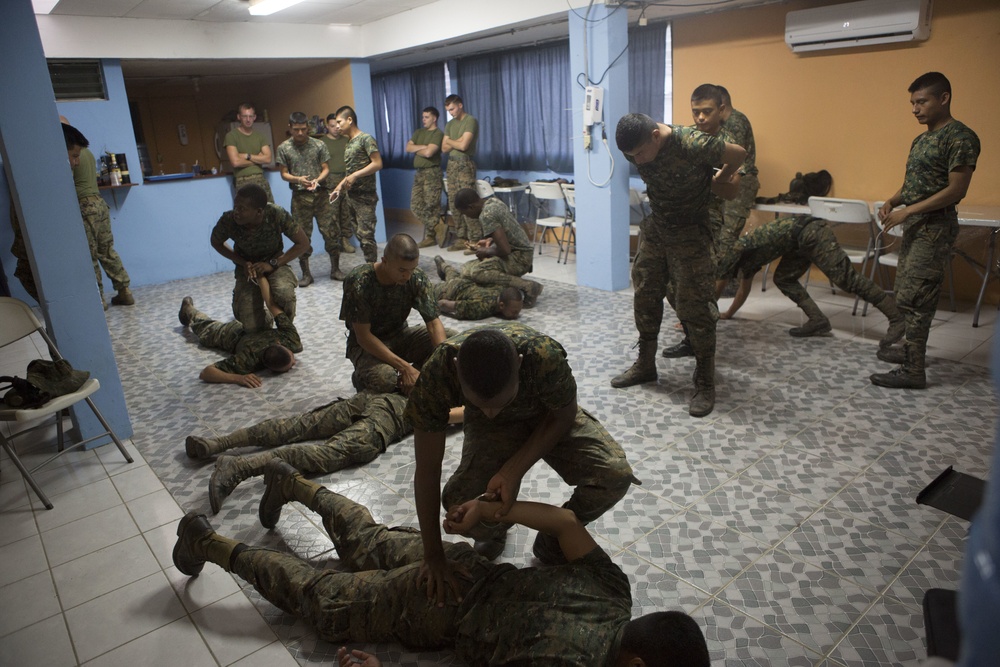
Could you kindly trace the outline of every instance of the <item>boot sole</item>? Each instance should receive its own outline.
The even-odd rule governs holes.
[[[832,333],[832,326],[830,326],[825,328],[813,331],[805,332],[797,332],[793,333],[794,329],[788,331],[792,337],[800,338],[813,337],[826,335]]]
[[[179,557],[182,536],[186,531],[188,526],[199,518],[201,515],[190,513],[182,518],[178,525],[176,533],[178,539],[174,546],[172,553],[172,559],[173,563],[181,573],[190,576],[198,576],[203,569],[205,561],[195,562],[187,561]]]

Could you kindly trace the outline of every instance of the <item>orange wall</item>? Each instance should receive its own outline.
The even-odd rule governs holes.
[[[1000,105],[1000,3],[995,0],[940,0],[933,5],[931,38],[926,42],[818,52],[810,55],[793,54],[784,42],[785,15],[792,10],[836,3],[803,1],[675,20],[673,27],[674,122],[690,122],[689,92],[702,82],[717,82],[729,88],[736,107],[747,114],[754,127],[762,194],[771,195],[786,191],[795,172],[827,169],[834,177],[832,196],[876,200],[888,197],[900,187],[911,140],[924,129],[910,115],[908,85],[921,73],[938,70],[950,78],[954,90],[953,115],[978,132],[983,151],[965,203],[1000,206],[1000,133],[995,118]]]
[[[269,109],[275,145],[279,144],[287,138],[287,123],[289,115],[296,111],[302,111],[309,116],[318,115],[324,118],[341,106],[354,104],[352,80],[348,61],[342,61],[332,65],[320,65],[296,72],[266,79],[260,87],[259,103]]]

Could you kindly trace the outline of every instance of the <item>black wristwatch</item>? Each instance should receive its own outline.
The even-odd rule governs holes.
[[[272,258],[267,262],[274,268],[278,268],[278,261],[276,258]]]
[[[248,152],[246,155],[247,162],[248,161],[252,161],[251,153]]]

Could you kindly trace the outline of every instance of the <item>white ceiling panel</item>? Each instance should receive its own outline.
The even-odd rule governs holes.
[[[168,19],[179,19],[188,20],[195,19],[202,13],[221,3],[217,0],[173,0],[167,4],[159,0],[142,0],[137,6],[128,12],[127,18]]]
[[[60,0],[49,14],[56,15],[69,15],[103,17],[123,17],[142,2],[142,0]],[[164,0],[156,0],[160,3]]]

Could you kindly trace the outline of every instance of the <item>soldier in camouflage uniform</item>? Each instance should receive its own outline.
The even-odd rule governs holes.
[[[233,315],[248,332],[271,329],[272,319],[265,307],[258,287],[251,279],[251,273],[268,275],[275,303],[293,320],[295,312],[295,289],[298,281],[287,264],[310,249],[308,237],[294,222],[288,212],[276,204],[268,203],[264,192],[258,185],[247,185],[237,192],[232,211],[224,213],[217,222],[211,234],[211,246],[223,256],[235,263],[235,285],[233,293]],[[282,233],[295,244],[283,252]],[[225,243],[230,239],[234,241],[233,249]]]
[[[325,185],[328,191],[333,192],[346,175],[345,151],[348,143],[348,138],[342,135],[339,126],[336,121],[336,113],[330,113],[326,119],[327,133],[319,139],[326,145],[330,155],[329,172]],[[350,242],[350,238],[355,234],[355,223],[346,198],[338,198],[331,202],[332,226],[340,230],[341,238],[341,252],[353,254],[357,251]]]
[[[492,317],[513,320],[518,318],[523,306],[523,294],[515,287],[502,287],[498,285],[482,286],[462,276],[458,270],[445,262],[441,256],[435,256],[439,276],[445,281],[434,286],[438,305],[442,313],[461,320],[480,320]]]
[[[291,320],[271,299],[267,276],[261,275],[256,277],[259,282],[264,301],[274,318],[276,328],[248,333],[239,321],[224,323],[216,321],[196,309],[192,297],[184,297],[178,317],[183,327],[190,326],[202,346],[221,350],[233,355],[224,360],[208,366],[202,370],[199,378],[206,382],[235,384],[250,388],[258,388],[263,384],[255,372],[265,368],[276,373],[285,373],[296,364],[295,354],[303,350],[298,332]]]
[[[439,504],[447,508],[491,492],[507,506],[516,498],[523,476],[538,460],[544,460],[565,482],[576,488],[566,505],[585,524],[597,519],[623,498],[633,483],[637,483],[623,449],[593,416],[578,406],[576,382],[562,346],[551,338],[519,323],[504,323],[473,328],[447,340],[427,359],[404,414],[414,427],[416,459],[415,496],[420,527],[424,535],[426,560],[438,586],[448,577],[438,530]],[[449,407],[460,404],[465,407],[464,438],[460,465],[441,491],[440,477]],[[470,534],[476,538],[476,550],[491,560],[503,553],[508,525],[477,526]],[[563,562],[563,555],[553,537],[538,533],[533,548],[534,555],[547,564]]]
[[[270,145],[271,138],[253,130],[256,114],[253,105],[245,103],[238,106],[238,116],[239,126],[229,131],[226,135],[223,142],[229,162],[233,165],[234,183],[234,191],[238,192],[243,186],[253,184],[262,188],[266,194],[268,202],[273,203],[273,196],[261,165],[270,164],[272,157]]]
[[[14,275],[22,285],[27,293],[40,303],[40,301],[23,238],[13,199],[10,204],[10,219],[13,231],[13,242],[10,250],[16,261]]]
[[[407,153],[414,153],[414,165],[415,169],[414,182],[411,194],[411,209],[424,226],[424,239],[418,244],[421,249],[435,244],[434,231],[441,214],[441,197],[443,186],[441,167],[441,147],[443,132],[437,127],[439,112],[435,107],[431,106],[422,110],[422,127],[414,132],[406,147]]]
[[[755,142],[752,127],[747,116],[740,111],[733,108],[730,94],[725,87],[719,86],[724,106],[722,129],[730,136],[727,140],[743,147],[748,152],[740,171],[740,179],[738,192],[735,198],[724,203],[724,223],[722,228],[721,243],[722,252],[738,240],[745,226],[746,221],[755,203],[757,193],[759,189],[758,170],[755,163],[756,157]]]
[[[357,224],[357,235],[366,262],[375,263],[378,257],[375,236],[377,217],[375,208],[378,202],[376,173],[382,169],[383,163],[375,139],[370,135],[361,131],[357,126],[357,117],[353,108],[346,106],[337,110],[335,119],[342,132],[349,140],[345,150],[345,163],[347,174],[330,196],[334,199],[346,194],[348,204]]]
[[[724,282],[735,277],[741,278],[740,287],[724,319],[731,318],[747,299],[753,277],[761,268],[780,258],[780,262],[774,273],[774,284],[809,317],[804,325],[790,329],[789,334],[796,337],[807,337],[825,334],[831,331],[831,324],[798,280],[814,264],[836,285],[848,293],[856,294],[882,312],[889,320],[889,330],[880,342],[880,347],[885,348],[899,340],[903,336],[904,320],[894,301],[882,289],[856,270],[826,222],[822,219],[810,216],[796,216],[777,220],[762,226],[737,241],[719,261],[717,277]]]
[[[462,276],[481,285],[497,285],[514,287],[525,293],[525,307],[533,307],[544,288],[539,282],[521,278],[533,269],[533,245],[506,205],[497,198],[481,199],[475,189],[468,188],[459,191],[455,198],[455,205],[466,218],[477,221],[481,228],[482,237],[475,246],[476,259],[468,261],[462,268]]]
[[[476,166],[473,159],[476,153],[479,131],[477,119],[464,111],[463,99],[457,95],[451,95],[445,99],[445,107],[452,118],[446,124],[442,141],[442,152],[449,156],[447,167],[447,182],[448,200],[458,239],[447,250],[454,251],[467,251],[467,243],[476,242],[482,238],[481,227],[477,220],[470,219],[457,208],[455,198],[460,190],[476,187]]]
[[[341,231],[334,226],[330,196],[325,184],[329,171],[330,156],[325,143],[309,136],[308,118],[301,112],[295,112],[290,115],[289,126],[292,137],[278,145],[276,161],[279,167],[282,179],[288,182],[293,193],[291,205],[294,222],[302,229],[309,240],[312,236],[314,216],[318,223],[331,263],[330,279],[343,280],[344,275],[339,266]],[[309,265],[310,250],[298,257],[303,275],[297,286],[306,287],[314,282]]]
[[[382,260],[373,264],[362,264],[351,271],[345,280],[340,319],[344,321],[348,331],[346,355],[355,367],[351,380],[357,390],[384,393],[400,390],[408,394],[419,376],[419,369],[432,350],[449,335],[441,322],[433,289],[425,273],[418,268],[419,250],[414,240],[406,234],[397,234],[387,243]],[[407,320],[411,309],[417,309],[426,324],[424,328],[407,326]]]
[[[681,612],[656,612],[630,621],[632,602],[628,578],[568,510],[540,503],[515,502],[502,521],[552,533],[572,564],[546,568],[518,568],[509,564],[492,565],[462,541],[443,546],[446,555],[468,573],[454,584],[448,606],[429,598],[423,585],[421,534],[409,528],[391,528],[375,523],[367,508],[304,478],[286,463],[275,460],[265,470],[265,489],[258,512],[263,526],[274,527],[280,519],[283,504],[296,500],[320,516],[346,571],[320,570],[298,556],[244,544],[217,534],[204,516],[191,512],[179,522],[172,558],[179,572],[196,577],[208,561],[240,576],[277,607],[308,622],[326,642],[396,642],[415,650],[453,648],[459,660],[468,665],[572,665],[666,664],[708,667],[710,660],[704,637],[694,620]],[[450,510],[444,527],[449,533],[464,534],[501,508],[501,503],[475,500]],[[379,666],[379,660],[361,651],[354,651],[355,662]],[[341,648],[339,664],[350,664],[352,658]]]
[[[695,390],[688,410],[694,416],[706,416],[714,407],[715,327],[718,315],[714,292],[715,268],[711,254],[712,238],[707,209],[713,189],[723,194],[736,193],[732,179],[747,152],[740,147],[690,128],[661,124],[642,114],[628,114],[619,121],[616,131],[616,142],[628,160],[637,165],[639,173],[646,185],[652,213],[640,223],[641,241],[632,271],[634,290],[634,316],[640,339],[638,360],[627,371],[611,380],[612,387],[625,387],[657,380],[655,361],[657,338],[662,321],[664,297],[671,296],[679,320],[686,327],[696,359]],[[725,165],[714,177],[714,165]]]
[[[75,187],[101,299],[104,304],[104,288],[101,267],[107,273],[117,294],[111,299],[111,305],[134,305],[134,298],[129,288],[130,278],[122,263],[121,258],[115,250],[108,205],[100,195],[97,178],[96,159],[88,148],[89,142],[77,129],[64,122],[62,126],[72,168]]]
[[[951,260],[953,244],[958,234],[957,205],[966,194],[980,153],[980,141],[974,131],[951,116],[951,84],[942,73],[930,72],[916,79],[909,88],[912,111],[919,123],[927,126],[927,130],[912,141],[902,188],[886,201],[877,214],[885,231],[902,223],[904,231],[899,257],[895,286],[897,302],[906,319],[904,346],[879,349],[878,357],[884,361],[903,364],[889,373],[872,374],[870,381],[877,385],[892,388],[922,388],[926,386],[925,365],[926,345],[931,324],[937,305],[946,265]]]

